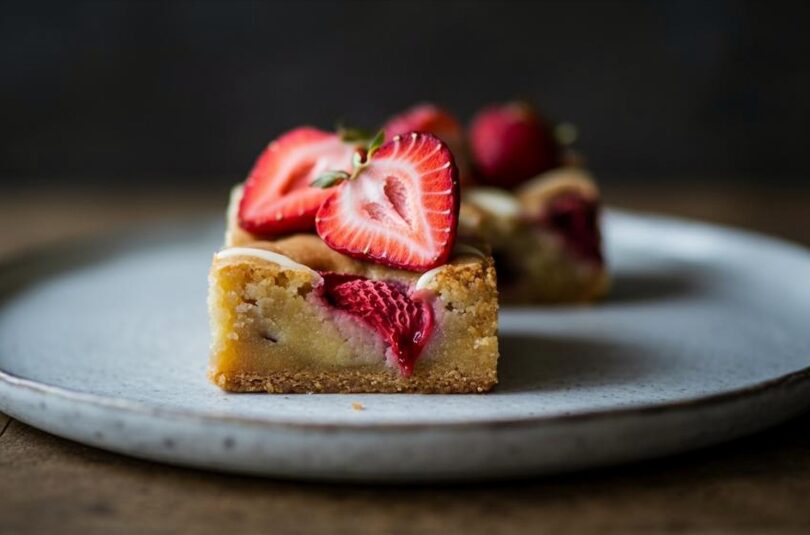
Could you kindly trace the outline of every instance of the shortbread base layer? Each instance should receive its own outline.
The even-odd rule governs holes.
[[[233,392],[302,393],[414,393],[439,394],[484,393],[490,391],[497,383],[497,377],[494,369],[486,373],[475,375],[458,371],[434,371],[422,372],[408,379],[397,379],[388,372],[352,370],[346,370],[323,372],[309,371],[287,372],[274,372],[270,374],[230,374],[220,373],[211,375],[211,380],[221,388]]]

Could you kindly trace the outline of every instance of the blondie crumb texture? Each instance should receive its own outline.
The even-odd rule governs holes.
[[[455,257],[428,282],[426,289],[433,292],[436,326],[410,377],[402,377],[397,367],[391,364],[381,337],[357,320],[325,304],[319,295],[311,272],[283,267],[273,262],[250,256],[216,257],[211,268],[209,302],[212,336],[212,357],[209,373],[211,380],[223,389],[236,392],[304,393],[309,392],[385,392],[472,393],[489,391],[497,382],[497,293],[492,259],[469,255]],[[256,242],[249,246],[276,252],[318,270],[357,274],[373,279],[398,281],[412,285],[419,275],[352,260],[331,250],[317,236],[297,235],[275,242]]]

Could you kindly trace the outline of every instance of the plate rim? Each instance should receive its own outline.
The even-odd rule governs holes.
[[[458,430],[474,430],[499,428],[514,429],[579,422],[610,417],[623,417],[644,416],[669,412],[713,407],[810,380],[810,365],[782,375],[726,391],[674,401],[655,402],[625,407],[580,411],[558,415],[464,421],[369,422],[311,422],[250,417],[156,406],[151,406],[145,402],[102,395],[54,385],[18,376],[0,368],[0,386],[10,392],[22,389],[47,397],[51,396],[100,408],[181,420],[240,425],[270,429],[278,428],[305,431],[414,431],[443,429]],[[114,246],[127,236],[143,237],[148,230],[172,225],[177,232],[201,228],[201,222],[214,223],[213,215],[199,215],[167,218],[123,228],[96,232],[81,236],[27,247],[0,260],[0,282],[8,272],[44,258],[58,258],[78,248]],[[738,239],[770,243],[792,253],[805,255],[810,263],[810,249],[799,243],[760,232],[700,220],[649,212],[608,208],[604,211],[608,217],[632,218],[669,226],[687,227],[691,231],[719,232]],[[502,307],[503,310],[522,310],[526,307]],[[40,274],[30,278],[35,281],[44,277]],[[328,395],[343,396],[350,394],[338,393]]]
[[[151,406],[143,402],[88,393],[20,377],[0,369],[0,384],[10,390],[23,389],[45,396],[52,396],[105,409],[122,410],[130,413],[183,420],[209,422],[213,420],[220,424],[232,424],[271,429],[277,428],[313,431],[334,431],[350,429],[354,431],[417,431],[440,428],[453,430],[464,429],[512,429],[598,420],[607,417],[620,417],[646,416],[683,410],[710,408],[787,387],[810,380],[810,365],[785,374],[747,386],[704,396],[698,396],[673,402],[648,403],[636,406],[581,411],[567,414],[518,418],[467,421],[399,422],[307,422],[225,415],[217,413]],[[350,394],[335,393],[329,396],[345,396]]]

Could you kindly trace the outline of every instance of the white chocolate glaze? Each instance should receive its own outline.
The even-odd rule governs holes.
[[[317,283],[323,279],[318,272],[305,265],[294,261],[287,256],[264,249],[247,247],[228,247],[216,253],[216,258],[221,259],[242,256],[246,256],[260,259],[277,264],[284,268],[309,273]],[[446,265],[442,265],[432,269],[422,274],[416,282],[414,287],[416,291],[426,288],[433,280],[436,276]],[[461,243],[457,243],[454,248],[454,256],[465,255],[472,255],[486,258],[485,254],[476,248],[466,244]]]
[[[446,265],[441,265],[422,274],[416,282],[414,288],[416,291],[424,289],[433,281],[438,274]],[[486,258],[486,256],[483,252],[476,248],[467,244],[461,243],[456,243],[453,250],[453,256],[468,255],[477,256],[481,258]]]
[[[486,188],[480,187],[469,190],[464,197],[466,201],[495,216],[501,218],[517,218],[520,213],[520,205],[516,197],[507,191],[494,188]]]
[[[219,259],[241,256],[246,256],[260,259],[277,264],[282,267],[293,270],[310,273],[315,281],[320,281],[322,278],[318,272],[307,266],[294,261],[288,257],[268,250],[256,248],[244,247],[232,247],[221,250],[216,254],[216,258]]]
[[[486,256],[483,252],[476,248],[470,245],[456,242],[453,252],[454,256],[458,256],[466,254],[471,255],[477,256],[481,258],[486,258]]]
[[[427,287],[434,279],[439,272],[445,268],[445,265],[441,265],[426,272],[422,274],[416,282],[414,288],[416,291],[421,290]]]

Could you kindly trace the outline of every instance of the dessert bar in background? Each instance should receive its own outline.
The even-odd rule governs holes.
[[[572,127],[568,125],[555,129],[531,107],[521,101],[486,107],[472,119],[466,139],[458,121],[447,111],[432,104],[417,105],[391,119],[384,128],[391,135],[409,129],[430,131],[453,146],[456,160],[463,162],[467,175],[462,181],[462,200],[459,235],[462,239],[484,241],[489,245],[496,262],[501,303],[528,304],[560,304],[592,301],[606,294],[611,283],[603,254],[600,225],[600,194],[592,175],[583,167],[582,158],[571,149]]]

